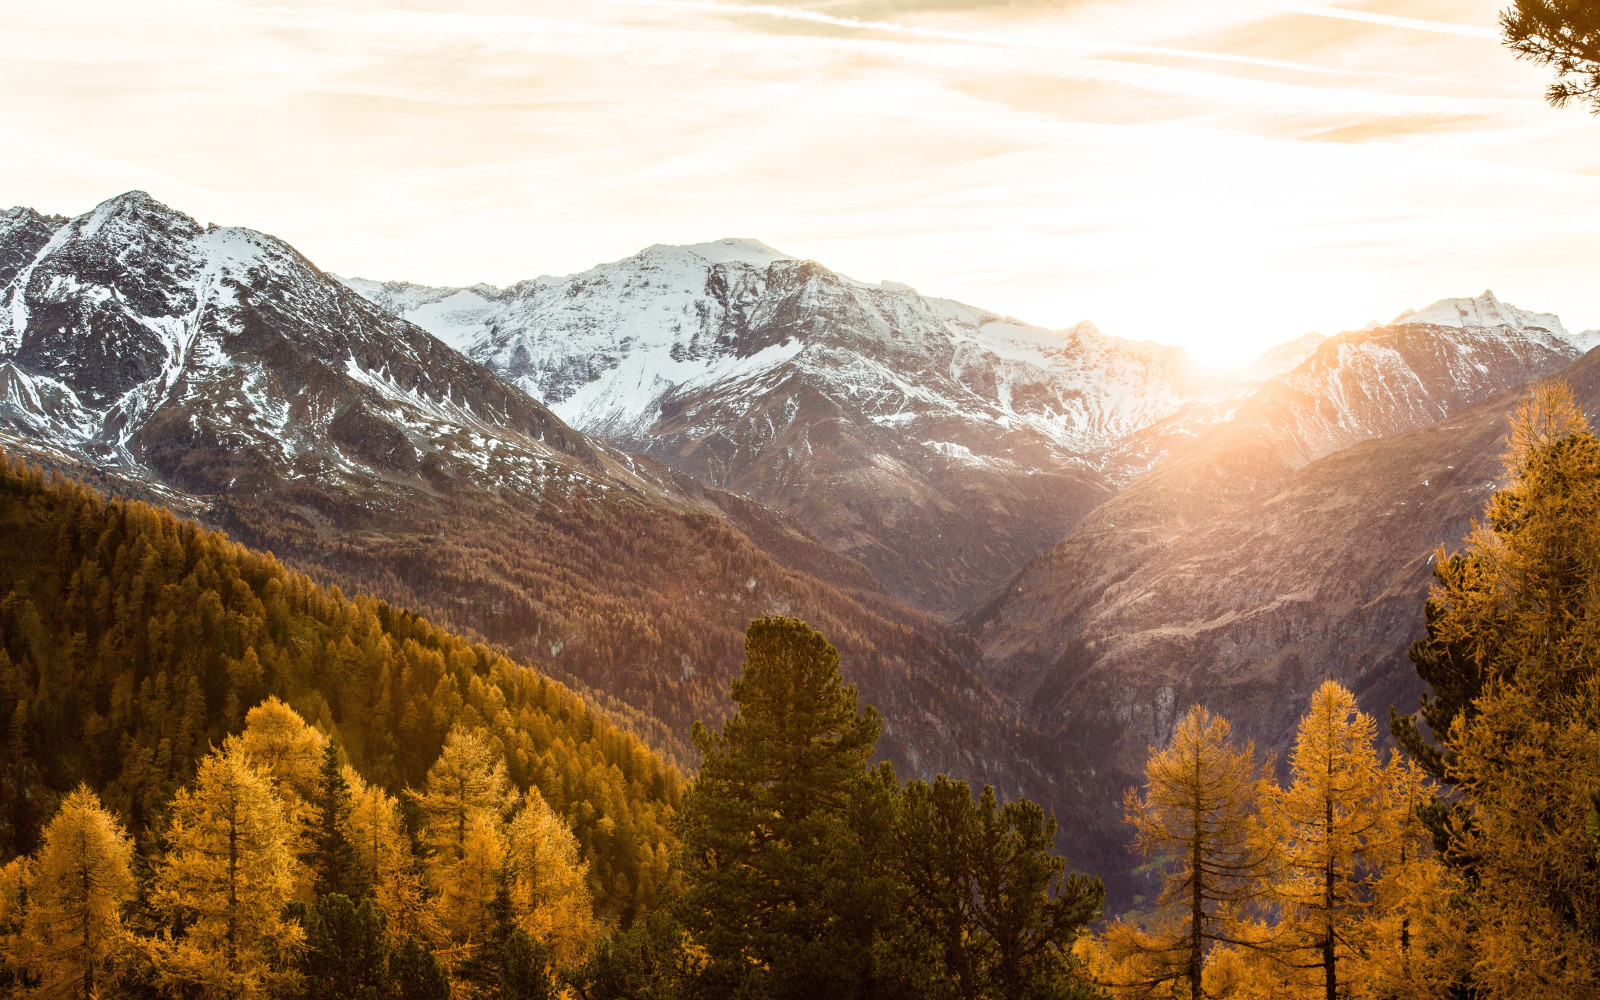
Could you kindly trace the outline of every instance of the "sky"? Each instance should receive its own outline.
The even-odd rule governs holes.
[[[659,244],[748,236],[866,281],[891,280],[1053,328],[1090,320],[1107,334],[1183,345],[1205,362],[1232,363],[1308,331],[1339,332],[1437,300],[1492,290],[1508,303],[1559,314],[1573,330],[1600,325],[1600,118],[1543,104],[1546,71],[1516,60],[1496,39],[1497,0],[1061,0],[563,0],[275,0],[0,0],[0,201],[71,216],[136,187],[202,220],[269,231],[334,273],[452,285],[570,273]]]

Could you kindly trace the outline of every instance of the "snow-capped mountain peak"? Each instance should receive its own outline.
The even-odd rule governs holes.
[[[756,239],[750,238],[726,238],[715,241],[681,246],[655,244],[644,253],[663,252],[687,252],[714,264],[741,264],[751,266],[764,267],[774,262],[797,259]]]
[[[1575,340],[1556,316],[1523,310],[1499,300],[1493,292],[1487,291],[1475,298],[1457,298],[1440,300],[1422,309],[1403,313],[1392,322],[1390,326],[1418,326],[1425,325],[1461,329],[1480,329],[1506,328],[1522,333],[1546,333],[1569,342]]]
[[[585,444],[539,406],[423,331],[383,313],[329,278],[281,240],[251,230],[203,225],[136,190],[116,197],[69,221],[11,212],[0,230],[0,434],[10,432],[97,464],[156,474],[185,489],[211,493],[245,480],[339,475],[358,465],[415,470],[423,460],[475,462],[502,444],[521,466],[504,477],[521,484],[558,453],[591,455]],[[451,437],[465,427],[482,440],[467,446]]]

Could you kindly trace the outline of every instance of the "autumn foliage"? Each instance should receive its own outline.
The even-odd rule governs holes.
[[[1555,382],[1534,389],[1512,419],[1505,488],[1496,491],[1461,553],[1439,552],[1424,636],[1410,654],[1429,690],[1416,716],[1391,712],[1390,729],[1400,750],[1385,756],[1377,746],[1374,722],[1341,686],[1328,681],[1313,696],[1295,742],[1286,784],[1262,770],[1249,749],[1226,741],[1227,726],[1197,706],[1150,759],[1144,788],[1128,797],[1140,847],[1166,870],[1167,888],[1153,908],[1114,923],[1085,952],[1101,981],[1119,996],[1445,998],[1465,1000],[1600,997],[1600,446],[1566,388]]]

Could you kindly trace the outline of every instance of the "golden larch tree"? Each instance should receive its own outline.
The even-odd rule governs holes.
[[[241,750],[213,752],[202,760],[192,788],[180,790],[173,802],[167,849],[155,871],[152,902],[158,913],[183,932],[166,931],[152,944],[149,952],[161,981],[169,988],[243,1000],[266,996],[290,977],[289,962],[303,935],[299,925],[283,916],[296,882],[297,860],[293,852],[294,831],[270,778]]]
[[[351,809],[346,821],[345,833],[356,854],[357,861],[371,886],[374,899],[388,916],[387,927],[392,941],[396,946],[411,936],[427,940],[439,940],[439,931],[424,900],[425,895],[420,869],[413,854],[399,815],[397,800],[375,785],[369,785],[353,768],[346,766],[343,773],[351,793]]]
[[[1467,937],[1459,921],[1448,917],[1449,900],[1458,889],[1456,876],[1436,858],[1430,832],[1420,817],[1418,809],[1435,798],[1437,791],[1419,763],[1396,751],[1387,768],[1390,784],[1387,794],[1391,839],[1382,869],[1374,873],[1372,897],[1366,915],[1366,925],[1353,935],[1364,944],[1348,963],[1354,994],[1401,999],[1442,996],[1455,968],[1460,968],[1459,952]]]
[[[1151,748],[1143,793],[1131,788],[1125,798],[1127,821],[1136,829],[1135,848],[1148,857],[1162,859],[1167,867],[1155,917],[1142,928],[1119,922],[1107,930],[1107,948],[1121,959],[1116,963],[1134,976],[1124,987],[1150,988],[1176,981],[1186,984],[1189,996],[1197,1000],[1204,994],[1203,974],[1207,950],[1218,943],[1250,945],[1255,939],[1244,910],[1263,893],[1273,857],[1258,834],[1256,819],[1264,770],[1257,764],[1253,743],[1234,744],[1229,722],[1196,705],[1180,720],[1165,748]]]
[[[1365,933],[1377,899],[1377,883],[1386,865],[1400,855],[1402,831],[1408,829],[1407,801],[1396,801],[1397,775],[1379,759],[1375,745],[1376,726],[1372,717],[1358,710],[1353,694],[1331,679],[1314,692],[1309,711],[1300,724],[1291,758],[1290,785],[1286,788],[1269,788],[1264,833],[1272,840],[1281,860],[1273,894],[1283,913],[1278,936],[1287,964],[1313,973],[1326,1000],[1338,997],[1341,960],[1366,951]]]
[[[515,802],[503,759],[493,745],[481,735],[458,727],[449,734],[440,755],[428,771],[425,790],[418,798],[427,822],[423,838],[428,852],[425,863],[428,885],[435,894],[437,920],[450,939],[469,952],[485,939],[492,919],[490,906],[499,887],[505,863],[504,814]]]
[[[1600,866],[1585,821],[1600,783],[1600,446],[1567,386],[1551,381],[1532,390],[1512,419],[1506,461],[1509,483],[1489,500],[1484,522],[1474,525],[1463,561],[1473,573],[1444,576],[1430,594],[1429,633],[1436,644],[1462,648],[1475,686],[1472,699],[1439,737],[1460,800],[1446,832],[1450,843],[1444,860],[1467,875],[1454,913],[1471,934],[1470,962],[1459,978],[1484,998],[1563,998],[1600,991]]]
[[[269,777],[283,804],[286,815],[294,829],[293,851],[299,859],[309,857],[320,818],[319,811],[313,804],[327,737],[306,722],[300,714],[276,697],[269,697],[246,713],[244,731],[226,742],[227,747],[247,754],[256,767]],[[307,866],[297,866],[294,896],[307,903],[314,899],[314,874]]]
[[[44,831],[41,846],[27,869],[22,888],[25,900],[11,961],[38,978],[38,996],[89,999],[102,995],[116,980],[117,964],[127,946],[120,911],[137,890],[131,868],[132,844],[119,822],[86,786],[79,786],[63,803]]]
[[[17,856],[0,868],[0,985],[26,971],[21,937],[22,925],[32,868],[32,859],[26,856]]]
[[[236,747],[249,755],[257,767],[267,775],[287,803],[308,802],[314,795],[327,739],[321,732],[306,723],[301,715],[276,697],[269,697],[246,713],[244,730],[229,742],[230,748]]]
[[[578,842],[568,824],[551,809],[537,789],[529,789],[522,806],[508,826],[506,861],[512,901],[519,925],[535,939],[548,945],[557,966],[576,967],[592,945],[596,932],[592,900],[587,882],[588,866],[581,860]]]
[[[459,857],[473,818],[480,814],[490,814],[498,822],[515,802],[504,761],[494,747],[479,733],[458,727],[450,732],[438,758],[427,772],[425,791],[417,798],[427,818],[425,844],[441,864],[452,864]]]
[[[505,848],[501,825],[489,812],[479,810],[468,820],[464,839],[453,859],[436,865],[434,873],[439,920],[454,941],[469,950],[486,940],[495,919],[492,904],[501,884],[505,863]]]

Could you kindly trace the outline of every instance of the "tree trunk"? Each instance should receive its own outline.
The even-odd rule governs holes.
[[[1332,839],[1333,815],[1333,804],[1331,798],[1326,801],[1325,830],[1325,847],[1327,854],[1325,870],[1324,902],[1325,932],[1323,943],[1323,961],[1325,972],[1325,1000],[1337,1000],[1337,977],[1333,911],[1334,895],[1334,863]]]
[[[1409,979],[1410,969],[1410,932],[1409,927],[1410,919],[1408,915],[1402,917],[1400,928],[1400,942],[1402,958],[1407,976]],[[1407,844],[1402,842],[1400,858],[1400,866],[1403,871],[1407,861]]]
[[[1191,945],[1188,970],[1191,988],[1191,1000],[1203,1000],[1203,930],[1205,917],[1204,906],[1203,855],[1200,791],[1200,761],[1198,752],[1195,756],[1195,798],[1193,811],[1191,874],[1192,905],[1191,914]]]
[[[235,788],[229,816],[227,877],[228,881],[227,961],[229,972],[238,972],[238,913],[239,811],[238,793]]]
[[[80,847],[80,863],[82,874],[82,938],[85,965],[83,985],[85,1000],[90,1000],[95,996],[94,987],[94,965],[91,935],[90,909],[91,876],[89,870],[87,836],[86,830],[79,829]]]

